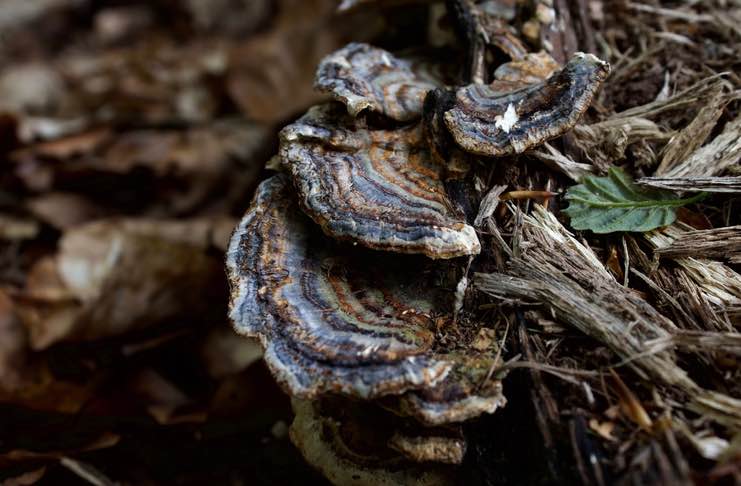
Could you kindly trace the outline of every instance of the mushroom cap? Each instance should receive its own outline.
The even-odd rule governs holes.
[[[234,232],[227,255],[227,266],[231,287],[230,317],[239,333],[260,339],[265,349],[265,360],[278,381],[293,395],[310,399],[324,393],[340,393],[361,398],[370,398],[438,384],[453,366],[449,361],[435,357],[431,351],[434,335],[430,329],[431,315],[446,299],[426,282],[417,258],[406,257],[402,263],[396,256],[362,250],[355,259],[349,256],[347,251],[324,236],[301,211],[293,196],[294,192],[286,175],[277,175],[265,181],[259,186],[252,206]]]
[[[447,168],[433,161],[425,141],[421,123],[388,130],[365,127],[332,104],[311,108],[301,119],[281,131],[280,157],[291,172],[303,209],[329,235],[337,239],[354,241],[370,248],[403,253],[420,253],[432,258],[449,258],[480,253],[480,244],[475,231],[456,210],[446,194],[443,180]]]
[[[551,55],[544,51],[534,53],[527,53],[521,58],[500,65],[494,72],[494,76],[495,80],[492,84],[498,87],[502,83],[507,82],[516,84],[518,88],[544,81],[560,68],[559,64]]]
[[[490,414],[506,404],[506,399],[503,394],[501,381],[491,379],[490,374],[497,364],[497,360],[490,354],[479,354],[470,349],[462,353],[450,353],[445,356],[455,363],[452,369],[438,385],[407,393],[398,398],[398,402],[390,407],[399,413],[412,416],[422,423],[431,426],[462,422],[486,413]]]
[[[502,81],[496,81],[490,85],[473,84],[459,89],[456,94],[456,103],[444,116],[446,125],[457,144],[468,152],[486,156],[500,156],[520,153],[564,133],[573,127],[589,105],[594,95],[610,72],[609,64],[590,54],[578,53],[561,70],[542,82],[519,88],[506,84],[510,89],[503,88]]]
[[[421,117],[424,98],[427,92],[443,83],[425,70],[415,70],[413,61],[398,58],[389,52],[363,43],[351,43],[325,57],[320,63],[316,73],[315,88],[330,95],[347,106],[347,110],[353,117],[367,109],[398,121],[409,121]]]
[[[488,380],[495,358],[471,349],[464,353],[447,351],[434,340],[437,326],[451,320],[452,292],[443,290],[430,283],[442,277],[436,273],[439,266],[421,257],[393,255],[339,244],[326,237],[300,209],[287,176],[280,173],[259,185],[253,204],[234,232],[227,255],[227,267],[231,288],[230,316],[237,332],[260,340],[265,350],[264,359],[280,384],[293,396],[311,399],[328,394],[339,394],[361,399],[388,398],[386,407],[426,424],[441,424],[465,420],[485,412],[492,412],[504,403],[499,382]]]

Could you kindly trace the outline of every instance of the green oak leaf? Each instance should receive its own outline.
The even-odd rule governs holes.
[[[707,195],[703,192],[691,198],[681,199],[671,192],[652,188],[645,188],[638,185],[620,168],[610,168],[607,177],[587,176],[583,179],[581,184],[570,187],[567,191],[565,197],[571,204],[563,211],[571,218],[571,226],[578,230],[590,230],[596,233],[608,233],[620,231],[643,232],[671,224],[676,220],[676,208],[702,199]]]

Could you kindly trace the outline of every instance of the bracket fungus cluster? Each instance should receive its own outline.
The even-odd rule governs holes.
[[[326,57],[319,66],[315,85],[335,100],[315,107],[281,131],[279,155],[281,172],[262,182],[250,207],[233,234],[227,257],[227,267],[232,290],[230,316],[238,333],[261,340],[265,361],[276,379],[293,398],[297,416],[290,435],[310,462],[336,483],[344,484],[348,478],[382,478],[390,484],[436,484],[444,482],[445,471],[416,474],[415,462],[455,464],[462,462],[466,446],[460,424],[505,405],[500,375],[494,371],[502,364],[496,338],[480,343],[487,326],[463,305],[465,290],[465,268],[481,251],[479,240],[453,182],[470,183],[456,157],[471,164],[486,163],[486,158],[521,152],[567,131],[576,123],[609,71],[607,64],[590,55],[576,54],[562,69],[545,53],[524,54],[495,69],[493,82],[454,85],[430,74],[432,62],[415,62],[365,44],[353,43]],[[374,436],[371,454],[367,445],[355,449],[353,436]],[[346,411],[355,409],[369,410],[372,421]],[[441,152],[439,138],[448,138],[451,147]]]

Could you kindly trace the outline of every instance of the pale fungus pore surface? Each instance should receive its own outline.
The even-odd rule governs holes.
[[[415,275],[414,264],[404,269],[387,255],[363,250],[358,258],[342,254],[342,249],[322,234],[300,210],[287,177],[279,175],[264,181],[258,189],[253,205],[235,231],[228,253],[227,266],[232,289],[231,316],[237,331],[245,335],[259,338],[265,348],[265,360],[278,381],[294,395],[309,398],[325,393],[334,392],[364,398],[369,398],[438,384],[453,366],[448,360],[435,358],[431,351],[434,335],[429,329],[435,308],[445,300]]]
[[[440,486],[453,484],[454,474],[449,467],[426,463],[427,461],[454,464],[462,460],[466,444],[461,440],[431,437],[412,438],[401,436],[386,437],[391,430],[389,424],[376,422],[365,417],[328,413],[322,401],[308,401],[292,399],[295,418],[289,430],[291,440],[309,464],[318,470],[334,484],[341,485],[374,486]],[[359,404],[345,403],[345,411],[355,410]]]
[[[444,115],[445,123],[456,143],[466,151],[483,156],[500,156],[520,153],[564,133],[573,127],[590,104],[593,97],[609,73],[609,65],[591,54],[577,53],[564,67],[544,81],[520,87],[527,80],[537,79],[537,75],[523,76],[523,69],[514,77],[506,71],[513,67],[500,70],[500,79],[489,85],[473,84],[459,89],[456,93],[455,105]],[[543,68],[547,69],[549,65],[543,64]]]
[[[434,161],[426,144],[421,123],[390,130],[370,128],[351,118],[335,105],[322,105],[311,109],[301,119],[281,131],[280,157],[290,171],[303,208],[328,235],[341,240],[349,240],[370,248],[395,252],[423,254],[436,259],[479,254],[480,244],[475,231],[456,210],[446,194],[444,183],[446,167]]]
[[[442,81],[435,76],[435,72],[423,63],[416,63],[412,60],[398,58],[388,51],[362,43],[351,43],[343,48],[327,56],[321,62],[316,73],[315,86],[318,90],[328,93],[334,98],[346,105],[349,114],[356,116],[365,109],[381,114],[398,121],[408,121],[416,119],[421,116],[423,102],[427,92],[441,85]]]

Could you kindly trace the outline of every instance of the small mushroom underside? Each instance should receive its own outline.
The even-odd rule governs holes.
[[[239,333],[260,339],[265,349],[265,360],[280,383],[294,396],[312,398],[331,393],[366,399],[395,395],[388,406],[428,424],[461,421],[484,412],[492,412],[504,403],[499,382],[486,376],[495,362],[492,353],[460,353],[440,348],[435,341],[435,327],[450,320],[450,294],[434,283],[442,278],[427,258],[384,254],[337,243],[325,236],[300,209],[287,176],[277,175],[263,182],[258,189],[253,205],[236,230],[230,246],[227,261],[232,288],[231,317]]]
[[[456,143],[468,152],[485,156],[503,156],[522,152],[560,135],[571,129],[589,106],[594,95],[609,73],[609,65],[590,54],[577,53],[561,70],[553,74],[545,81],[516,89],[502,89],[502,82],[496,81],[490,85],[474,84],[460,88],[457,92],[454,106],[444,114],[445,123]]]
[[[445,167],[434,162],[426,145],[420,123],[391,130],[364,127],[337,106],[332,104],[315,107],[295,123],[281,131],[280,157],[291,173],[302,207],[326,233],[334,238],[356,242],[370,248],[405,253],[420,253],[432,258],[449,258],[479,253],[480,245],[476,233],[447,197],[444,183]]]
[[[454,430],[442,431],[424,431],[420,435],[408,430],[397,431],[395,425],[389,427],[388,420],[395,422],[392,416],[379,416],[376,411],[357,403],[339,402],[332,400],[307,401],[294,398],[292,402],[295,418],[290,428],[290,438],[307,460],[334,484],[351,484],[361,486],[386,485],[390,486],[412,484],[419,486],[433,486],[451,484],[454,478],[453,472],[448,468],[434,463],[457,464],[465,452],[465,443],[460,437],[460,433]]]
[[[467,446],[460,425],[422,426],[417,422],[384,409],[373,402],[364,402],[336,396],[314,400],[310,408],[305,406],[308,401],[293,399],[292,404],[298,413],[310,412],[331,426],[330,436],[335,440],[343,442],[346,451],[354,450],[354,454],[361,454],[365,457],[362,462],[378,464],[403,461],[454,464],[461,464]]]

